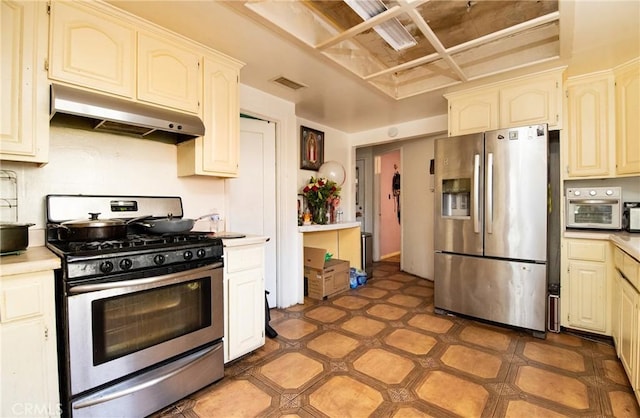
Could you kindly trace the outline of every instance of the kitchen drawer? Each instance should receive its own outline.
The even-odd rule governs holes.
[[[0,322],[4,323],[44,315],[46,310],[43,298],[43,282],[39,280],[32,280],[21,275],[16,275],[9,279],[3,278],[2,289],[0,293]]]
[[[577,241],[568,241],[567,245],[568,257],[569,259],[590,261],[605,262],[608,243],[607,241],[599,242],[595,242],[592,240],[583,242]]]
[[[228,249],[225,253],[225,269],[227,273],[231,273],[258,268],[262,268],[264,260],[264,246],[261,244],[257,245],[252,245],[241,247],[235,247],[232,249]]]

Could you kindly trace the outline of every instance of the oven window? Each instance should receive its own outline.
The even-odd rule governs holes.
[[[212,322],[211,313],[211,281],[209,277],[188,282],[99,300],[92,302],[94,365],[98,365],[195,331],[210,326]]]
[[[600,205],[592,204],[587,205],[576,205],[574,209],[574,220],[576,224],[596,224],[611,225],[613,221],[613,205],[607,204]]]

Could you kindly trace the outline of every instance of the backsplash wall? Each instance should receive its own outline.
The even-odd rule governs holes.
[[[224,215],[225,205],[223,179],[203,177],[189,177],[181,178],[177,176],[176,145],[130,137],[55,126],[50,126],[50,150],[49,163],[41,167],[31,164],[2,161],[2,169],[15,171],[18,179],[18,221],[36,224],[32,229],[44,228],[46,219],[45,198],[47,194],[141,195],[182,196],[185,217],[197,217],[207,213],[214,208]]]

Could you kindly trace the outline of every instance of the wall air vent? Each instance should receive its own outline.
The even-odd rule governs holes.
[[[296,90],[307,87],[306,85],[296,82],[287,78],[283,76],[281,76],[272,80],[270,80],[274,82],[291,89]]]

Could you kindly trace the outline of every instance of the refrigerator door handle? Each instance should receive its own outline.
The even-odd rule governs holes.
[[[487,173],[486,194],[486,206],[487,210],[486,219],[486,228],[488,234],[492,234],[493,218],[493,153],[487,153]]]
[[[480,180],[479,176],[480,170],[480,155],[475,153],[474,160],[474,175],[473,208],[473,217],[474,233],[480,233],[479,207],[479,186]]]

